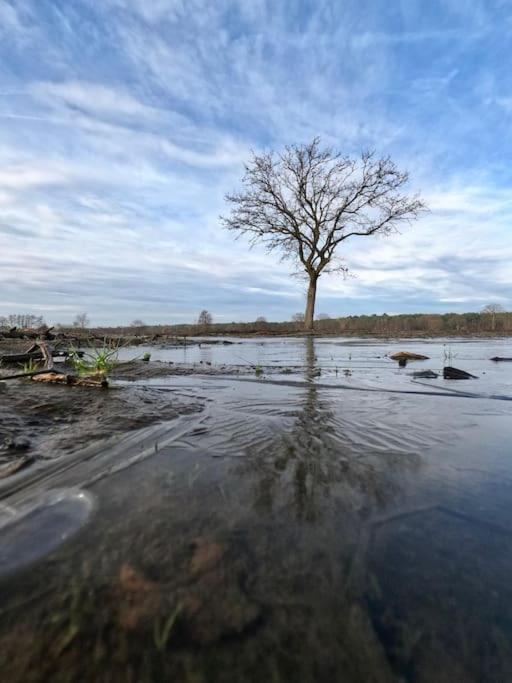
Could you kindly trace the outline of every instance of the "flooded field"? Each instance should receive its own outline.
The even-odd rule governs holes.
[[[46,439],[43,423],[37,425],[39,454],[53,444],[57,450],[25,471],[0,483],[0,679],[8,681],[222,681],[470,682],[512,681],[512,363],[492,363],[492,356],[512,356],[512,340],[433,340],[388,342],[351,339],[232,339],[230,344],[204,342],[186,347],[122,349],[124,361],[151,352],[151,372],[120,375],[111,391],[96,397],[63,387],[44,387],[46,404],[61,402],[59,417],[81,443],[62,456],[62,432]],[[456,381],[412,377],[413,372],[429,369],[437,373],[447,364],[471,372],[479,379]],[[64,402],[73,410],[72,391],[93,426],[90,441],[67,420]],[[388,356],[403,349],[430,357],[400,368]],[[25,401],[34,404],[33,387],[2,391],[1,400],[27,390]],[[20,409],[11,408],[14,420],[27,421]]]

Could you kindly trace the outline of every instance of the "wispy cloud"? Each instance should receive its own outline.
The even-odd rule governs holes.
[[[227,0],[153,0],[82,0],[67,4],[0,0],[0,308],[8,312],[23,308],[46,312],[50,319],[69,319],[75,311],[87,309],[95,322],[122,322],[138,317],[164,321],[193,319],[204,305],[224,319],[284,318],[302,307],[302,283],[289,277],[287,266],[221,231],[217,217],[223,210],[223,195],[238,184],[249,151],[307,139],[316,135],[350,153],[366,146],[391,155],[411,172],[414,188],[421,188],[432,210],[420,223],[389,239],[348,244],[344,255],[357,277],[344,280],[329,276],[320,284],[319,307],[333,314],[406,310],[464,310],[495,299],[511,306],[512,202],[510,167],[510,77],[505,57],[510,49],[508,34],[499,29],[511,21],[508,6],[498,0],[439,0],[427,6],[419,0],[398,3],[319,0],[305,3]]]

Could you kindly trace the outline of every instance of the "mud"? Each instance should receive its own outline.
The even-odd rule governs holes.
[[[176,397],[172,402],[158,390],[141,386],[124,385],[115,381],[118,376],[126,380],[167,376],[169,372],[168,366],[160,363],[144,363],[139,361],[131,364],[121,364],[118,370],[112,373],[113,384],[108,390],[40,384],[24,379],[5,382],[0,397],[0,469],[9,465],[13,459],[30,455],[36,460],[63,457],[107,437],[175,418],[179,415],[201,410],[202,406],[196,401]]]

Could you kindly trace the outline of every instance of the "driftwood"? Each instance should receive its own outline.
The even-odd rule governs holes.
[[[450,366],[446,366],[443,370],[443,375],[444,379],[451,379],[458,380],[465,379],[478,378],[477,377],[467,372]]]
[[[48,369],[44,368],[29,372],[21,372],[10,375],[4,376],[0,376],[0,381],[12,380],[13,379],[30,378],[42,374],[48,373]],[[53,372],[59,372],[59,374],[64,374],[59,371],[53,370]]]
[[[99,376],[77,377],[78,376],[52,371],[44,371],[46,372],[34,373],[31,379],[35,381],[58,384],[62,384],[70,386],[79,386],[95,388],[108,388],[108,381],[106,377],[98,375]]]
[[[36,351],[28,352],[29,351],[21,353],[4,354],[0,355],[0,362],[3,364],[15,364],[28,362],[33,361],[39,361],[43,359],[43,355],[40,351]]]
[[[4,380],[22,378],[30,378],[35,381],[75,386],[79,386],[99,388],[108,388],[108,381],[104,375],[99,373],[89,376],[81,377],[65,373],[54,368],[54,363],[53,358],[55,354],[55,350],[47,342],[39,341],[29,349],[26,353],[38,353],[40,361],[44,362],[45,368],[26,373],[20,373],[0,378]]]
[[[499,357],[497,356],[492,358],[489,360],[496,362],[512,362],[512,357]]]
[[[0,479],[8,477],[30,464],[34,461],[34,457],[26,455],[16,460],[3,468],[0,468]]]
[[[68,357],[70,354],[68,350],[57,350],[53,347],[49,347],[45,342],[40,342],[33,343],[26,351],[19,353],[9,353],[0,355],[0,363],[5,364],[12,364],[23,363],[33,361],[45,361],[51,352],[52,357]],[[77,351],[76,356],[83,357],[84,353],[83,351]]]

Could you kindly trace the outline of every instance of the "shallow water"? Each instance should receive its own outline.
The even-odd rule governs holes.
[[[205,349],[151,349],[154,359],[160,359],[193,363],[232,364],[234,353],[264,370],[263,377],[171,377],[144,381],[171,402],[191,398],[204,405],[201,413],[137,432],[88,454],[88,458],[4,502],[15,508],[23,497],[39,494],[41,487],[80,487],[94,495],[97,508],[89,522],[57,549],[0,581],[0,679],[14,681],[76,680],[135,681],[512,681],[512,419],[512,364],[493,364],[489,357],[511,355],[512,340],[453,341],[384,343],[367,341],[286,339],[251,341]],[[478,375],[480,379],[456,382],[439,379],[414,382],[409,373],[419,369],[440,369],[448,352],[453,365]],[[431,360],[413,363],[400,370],[385,354],[404,349],[431,356]],[[275,363],[292,371],[284,376],[269,372]]]

